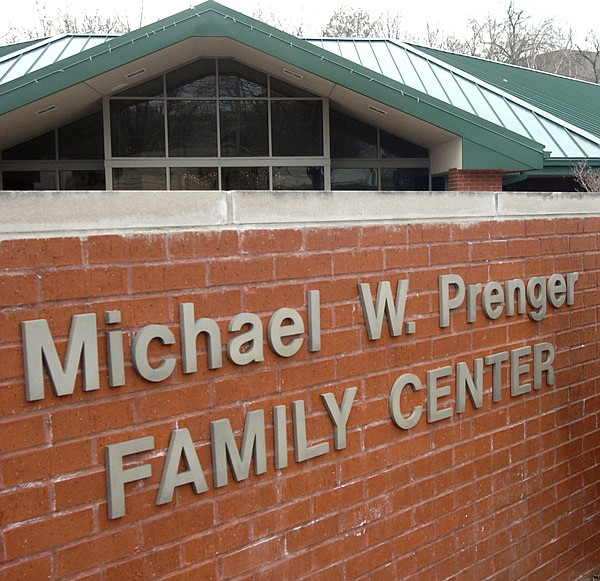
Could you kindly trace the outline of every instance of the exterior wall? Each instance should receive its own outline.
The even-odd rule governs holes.
[[[453,194],[410,195],[326,193],[322,195],[219,193],[220,197],[155,194],[8,194],[2,198],[0,345],[0,579],[298,578],[373,579],[576,579],[600,564],[600,374],[598,342],[600,215],[597,199],[587,195]],[[225,342],[240,334],[227,328],[238,313],[257,313],[267,335],[269,319],[283,306],[297,311],[308,326],[307,292],[320,292],[320,349],[309,351],[307,332],[297,353],[282,358],[264,341],[264,360],[238,365],[223,354],[223,367],[209,370],[203,340],[199,340],[198,372],[184,374],[181,362],[179,303],[194,303],[196,316],[216,319]],[[55,396],[47,378],[43,400],[26,401],[22,322],[46,319],[63,362],[73,315],[97,313],[100,369],[100,389],[84,392],[80,375],[71,395]],[[538,322],[526,314],[485,316],[478,297],[474,322],[468,322],[465,304],[452,311],[448,328],[440,326],[439,275],[458,274],[469,284],[497,282],[579,272],[572,305],[549,306]],[[501,400],[492,402],[492,366],[485,365],[482,407],[476,408],[467,394],[465,412],[457,413],[456,364],[462,362],[472,371],[477,358],[536,346],[549,343],[555,351],[553,385],[545,371],[538,390],[523,387],[534,380],[531,356],[517,357],[516,395],[511,395],[508,364],[503,364]],[[249,413],[264,409],[267,470],[235,481],[230,468],[225,486],[214,487],[213,423],[228,418],[239,447]],[[368,283],[374,298],[379,282],[408,280],[405,320],[397,337],[384,322],[380,339],[369,339],[358,283]],[[173,431],[188,429],[208,488],[198,494],[190,482],[176,487],[172,502],[156,505]],[[124,484],[126,515],[110,520],[107,509],[106,447],[153,436],[152,450],[125,456],[124,469],[151,467],[152,475]],[[151,341],[150,362],[154,368],[167,358],[175,359],[175,372],[164,381],[148,382],[131,365],[131,341],[148,324],[163,325],[174,332],[175,345]],[[394,382],[409,372],[421,380],[422,390],[402,389],[401,408],[405,418],[420,405],[425,409],[414,427],[402,430],[390,417]],[[106,331],[124,331],[126,371],[124,386],[108,387]],[[335,424],[322,396],[331,393],[340,407],[354,386],[356,395],[336,450]],[[275,469],[276,409],[287,417],[287,466]],[[449,410],[446,418],[428,422],[425,406],[437,396],[437,410]],[[105,312],[121,310],[122,324],[105,324]],[[307,442],[302,439],[299,410],[304,406]],[[180,463],[179,473],[192,471],[193,460]],[[425,387],[438,374],[438,390]],[[297,462],[297,449],[313,458]],[[180,215],[182,228],[166,223]],[[239,353],[258,349],[251,341]],[[135,196],[139,212],[129,211]]]
[[[448,176],[448,191],[502,191],[502,172],[498,170],[468,170],[450,169]]]

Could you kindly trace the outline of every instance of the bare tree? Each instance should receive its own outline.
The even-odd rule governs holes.
[[[2,39],[8,44],[37,38],[45,38],[61,34],[90,34],[94,33],[101,34],[121,34],[130,30],[129,23],[117,14],[110,16],[103,14],[97,9],[93,12],[87,12],[77,13],[71,10],[61,8],[55,13],[51,13],[43,2],[36,0],[36,14],[38,14],[38,22],[32,27],[14,29]],[[142,15],[143,13],[143,0],[142,2]]]
[[[576,59],[582,64],[585,69],[587,80],[590,80],[596,83],[600,83],[600,38],[595,31],[590,31],[585,39],[586,43],[583,47],[577,46]]]
[[[588,161],[582,161],[572,166],[572,173],[577,183],[587,192],[600,192],[600,170],[591,168],[587,162]]]
[[[355,8],[347,6],[342,6],[334,11],[329,21],[322,31],[322,36],[335,38],[352,37],[369,38],[375,36],[375,24],[371,18],[369,12],[362,8]]]
[[[324,36],[337,38],[344,37],[369,38],[380,38],[399,39],[404,37],[401,13],[386,11],[373,16],[366,9],[342,6],[334,11],[329,21],[320,33]]]

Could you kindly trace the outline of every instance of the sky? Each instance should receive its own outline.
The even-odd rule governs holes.
[[[259,5],[265,14],[273,13],[283,22],[302,22],[305,36],[315,36],[326,23],[335,9],[343,5],[363,7],[375,15],[388,11],[401,14],[403,24],[415,37],[424,36],[427,24],[434,28],[439,27],[445,36],[451,33],[460,36],[469,18],[481,20],[488,14],[499,17],[505,12],[507,0],[488,2],[481,0],[418,0],[414,2],[393,0],[220,0],[222,4],[249,15],[253,15]],[[144,14],[142,24],[148,24],[199,3],[179,0],[104,0],[98,4],[92,4],[88,1],[58,0],[11,0],[3,3],[0,25],[0,38],[15,28],[26,28],[36,21],[39,6],[45,6],[47,13],[52,14],[61,8],[75,14],[94,11],[97,6],[101,13],[111,16],[117,13],[135,29],[140,26],[140,13]],[[557,24],[566,29],[571,28],[577,41],[582,43],[587,32],[594,28],[599,33],[600,8],[596,0],[581,0],[576,4],[558,0],[514,0],[515,5],[536,22],[553,17]]]

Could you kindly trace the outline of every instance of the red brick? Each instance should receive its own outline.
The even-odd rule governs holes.
[[[134,414],[132,401],[122,400],[113,401],[83,405],[53,412],[51,417],[53,437],[57,441],[90,435],[116,428],[130,425],[133,421]]]
[[[50,491],[48,487],[44,486],[36,486],[27,488],[19,488],[15,490],[4,491],[0,492],[0,514],[4,523],[12,523],[46,515],[50,512]]]
[[[44,555],[37,557],[31,557],[25,558],[17,562],[13,562],[0,564],[0,580],[5,581],[27,581],[37,579],[51,579],[53,570],[52,557],[49,555]]]
[[[30,415],[24,418],[14,419],[8,419],[5,421],[0,421],[0,453],[3,453],[37,446],[45,443],[47,438],[46,434],[45,415]]]
[[[14,305],[25,305],[34,303],[37,299],[38,295],[38,279],[36,274],[31,273],[13,274],[4,272],[0,274],[0,296],[2,296],[2,302],[3,306]]]
[[[94,530],[94,518],[92,509],[88,509],[66,514],[53,515],[30,523],[24,523],[17,527],[5,532],[6,552],[8,559],[13,559],[37,552],[41,552],[50,548],[57,548],[70,542],[90,536]]]
[[[183,289],[194,289],[205,286],[206,268],[203,263],[172,263],[170,264],[161,264],[138,266],[132,267],[132,287],[133,291],[143,293],[178,290]]]
[[[132,527],[121,530],[112,531],[108,534],[94,536],[94,542],[83,541],[56,551],[56,572],[62,578],[73,574],[100,566],[106,567],[109,563],[135,554],[138,549],[138,543],[136,531]]]
[[[2,269],[34,269],[64,266],[72,266],[80,264],[82,260],[81,241],[77,238],[47,238],[45,239],[28,239],[25,245],[22,240],[5,240],[0,242],[0,264]]]
[[[127,268],[109,267],[97,267],[93,268],[61,270],[52,270],[42,273],[41,278],[43,297],[45,301],[52,301],[72,299],[85,299],[126,294],[128,287]]]
[[[158,261],[166,259],[166,243],[163,235],[107,235],[103,236],[92,236],[87,241],[86,247],[88,255],[88,259],[91,264],[105,264]]]
[[[267,254],[281,252],[297,252],[301,250],[303,241],[302,231],[298,230],[281,229],[283,230],[250,230],[242,233],[241,240],[241,253],[265,253]]]
[[[200,231],[169,234],[167,238],[168,244],[169,257],[175,259],[209,258],[215,256],[230,256],[238,254],[239,250],[239,239],[240,235],[235,230],[224,230],[215,232],[204,232]]]

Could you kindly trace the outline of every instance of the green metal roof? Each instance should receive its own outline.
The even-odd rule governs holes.
[[[588,131],[600,138],[600,84],[588,82],[521,67],[425,47],[412,45],[419,50],[493,85],[503,91],[518,98],[522,99],[543,110]]]
[[[96,46],[105,42],[115,36],[97,35],[66,35],[15,45],[15,49],[4,55],[0,55],[0,85],[19,78],[48,66],[53,65],[72,55],[77,55],[88,49]]]
[[[517,83],[507,73],[494,83],[487,81],[491,74],[478,75],[467,67],[458,67],[436,57],[437,51],[426,50],[403,43],[385,40],[343,39],[328,39],[311,41],[327,50],[359,63],[468,112],[543,144],[546,151],[554,158],[600,157],[600,137],[588,129],[594,129],[594,123],[600,123],[600,116],[592,103],[600,104],[600,86],[501,64],[497,70],[493,62],[467,57],[461,63],[476,61],[480,69],[498,71],[516,69],[523,89],[517,92]],[[588,101],[581,111],[577,110],[572,94],[564,103],[561,99],[561,93],[552,94],[560,85],[562,93],[568,93],[567,87],[572,87],[574,92],[582,84]],[[526,88],[531,95],[540,97],[525,99]],[[506,91],[503,85],[512,85],[515,91]]]
[[[490,81],[478,82],[467,71],[457,74],[458,68],[423,50],[399,43],[367,41],[358,42],[316,41],[308,42],[278,30],[210,0],[200,5],[135,31],[113,38],[87,37],[91,44],[86,48],[80,36],[71,53],[58,47],[57,40],[38,46],[32,44],[5,55],[7,61],[13,61],[13,71],[18,59],[21,73],[0,84],[0,116],[43,98],[68,89],[102,74],[192,38],[228,38],[341,86],[463,138],[463,168],[536,169],[543,168],[548,128],[567,134],[575,143],[569,152],[563,150],[562,155],[587,156],[598,148],[598,140],[579,127],[570,128],[558,118],[540,115],[535,105],[519,104],[528,120],[505,122],[503,114],[510,118],[516,109],[516,96],[502,91]],[[543,118],[542,128],[537,135],[521,127]],[[472,103],[477,92],[485,95],[481,107],[487,107],[486,115]],[[493,110],[503,103],[505,108],[498,114]],[[456,83],[456,90],[447,90],[450,82]],[[389,61],[381,61],[386,51]],[[61,40],[64,49],[67,38]]]

